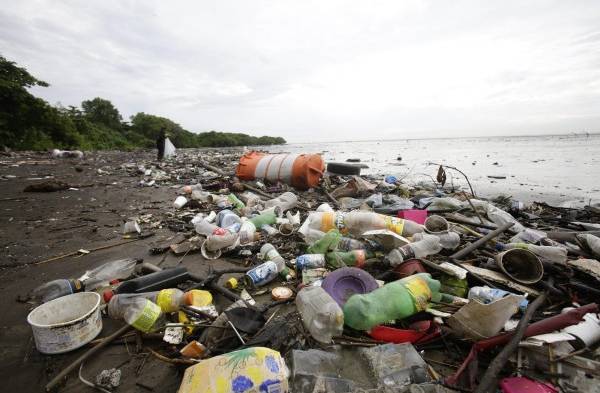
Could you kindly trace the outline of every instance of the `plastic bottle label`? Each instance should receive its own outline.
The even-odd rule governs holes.
[[[385,218],[385,223],[386,229],[387,229],[400,235],[402,235],[403,230],[404,226],[404,220],[395,217],[387,216]]]
[[[156,304],[160,307],[162,311],[169,313],[172,312],[177,311],[177,307],[173,303],[173,295],[174,291],[166,289],[168,290],[162,290],[157,294]]]
[[[430,300],[432,295],[431,290],[425,280],[419,277],[416,277],[404,284],[405,288],[407,289],[411,296],[414,300],[415,309],[418,311],[422,311],[426,309]]]
[[[305,254],[296,258],[296,268],[299,272],[305,269],[318,268],[324,267],[326,262],[324,255],[320,254]]]
[[[323,232],[327,232],[330,230],[335,228],[334,223],[335,213],[333,212],[326,212],[322,214],[321,221],[321,225],[320,230]]]
[[[148,300],[140,313],[136,319],[131,325],[135,328],[143,332],[148,332],[152,327],[161,314],[161,309],[159,306]]]
[[[364,250],[354,250],[353,253],[355,257],[355,267],[360,268],[361,268],[365,265],[366,259],[366,251]]]
[[[267,283],[271,281],[278,275],[277,266],[273,261],[268,261],[264,263],[247,272],[246,275],[250,278],[252,282],[255,286],[259,286]]]

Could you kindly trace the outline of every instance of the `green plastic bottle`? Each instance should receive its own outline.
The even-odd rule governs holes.
[[[276,223],[277,215],[273,212],[266,212],[268,213],[263,213],[259,215],[253,217],[248,220],[254,224],[256,228],[260,228],[264,225],[272,225]]]
[[[369,330],[375,326],[392,320],[405,318],[429,307],[429,300],[440,301],[441,297],[439,292],[440,282],[431,278],[430,273],[419,273],[387,284],[367,294],[356,294],[350,297],[343,308],[345,324],[357,330]]]
[[[353,250],[345,252],[341,251],[336,251],[330,252],[326,254],[326,260],[328,267],[335,269],[347,266],[351,266],[359,268],[363,268],[365,264],[366,260],[374,257],[374,253],[370,251],[362,249],[363,250]]]
[[[307,254],[324,254],[328,252],[336,249],[342,237],[340,233],[337,229],[331,229],[320,239],[311,245],[307,250]]]

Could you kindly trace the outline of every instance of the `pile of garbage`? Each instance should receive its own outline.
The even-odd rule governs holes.
[[[169,245],[149,249],[151,253],[174,253],[202,264],[214,264],[223,257],[238,267],[212,270],[202,278],[183,267],[164,269],[132,258],[110,261],[76,279],[54,280],[36,289],[30,296],[41,304],[28,315],[38,351],[48,354],[64,353],[86,345],[101,332],[103,317],[123,321],[123,327],[87,351],[99,351],[103,346],[135,329],[143,337],[159,333],[164,343],[154,345],[154,355],[185,370],[179,392],[457,392],[562,392],[595,391],[600,377],[600,320],[597,302],[600,292],[600,209],[591,205],[583,209],[558,208],[542,203],[524,204],[504,197],[490,202],[466,191],[444,188],[445,168],[440,166],[436,183],[409,186],[396,177],[359,176],[360,168],[348,163],[325,164],[318,155],[304,155],[221,152],[192,157],[180,150],[177,157],[159,166],[125,165],[121,169],[140,177],[140,187],[178,184],[172,205],[163,222],[179,236]],[[123,235],[144,235],[145,221],[133,219],[123,225]],[[110,391],[119,385],[114,369],[94,384]],[[49,382],[47,389],[55,388],[78,364],[72,365]]]

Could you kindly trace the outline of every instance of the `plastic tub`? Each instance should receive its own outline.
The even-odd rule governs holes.
[[[27,319],[32,329],[36,347],[39,352],[46,354],[56,354],[68,352],[83,346],[95,338],[102,329],[102,320],[99,307],[101,300],[100,294],[93,292],[81,292],[58,298],[39,306],[30,312]]]

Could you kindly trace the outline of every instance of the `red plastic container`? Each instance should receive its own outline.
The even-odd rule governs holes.
[[[398,217],[403,219],[410,220],[419,224],[423,225],[427,217],[427,211],[425,210],[413,209],[408,209],[410,210],[406,210],[400,211],[398,213]]]
[[[512,377],[508,378],[502,379],[499,385],[503,393],[557,393],[559,392],[557,388],[550,384],[537,381],[528,378],[522,377]]]

